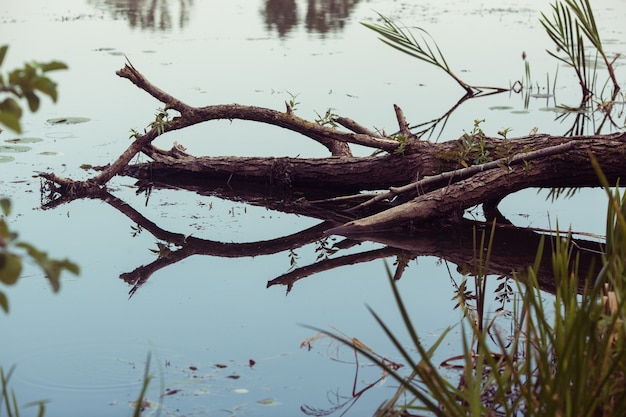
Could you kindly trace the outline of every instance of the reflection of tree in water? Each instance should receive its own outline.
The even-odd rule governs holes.
[[[325,33],[342,29],[344,25],[344,21],[349,15],[353,8],[358,4],[360,0],[308,0],[306,20],[306,25],[307,31],[315,31],[321,33]]]
[[[344,22],[354,7],[358,4],[360,0],[307,0],[305,24],[306,30],[310,32],[318,32],[323,34],[333,31],[341,30],[344,26]],[[276,29],[280,37],[286,34],[299,23],[298,18],[298,8],[295,0],[265,0],[265,7],[264,12],[266,27],[269,30]]]
[[[88,0],[93,6],[109,11],[116,18],[127,18],[131,27],[135,28],[153,30],[169,30],[174,27],[183,28],[189,21],[190,10],[194,0]]]
[[[282,37],[292,29],[298,22],[298,14],[295,0],[266,0],[264,16],[265,14],[265,22],[267,30],[270,31],[275,27],[280,37]]]

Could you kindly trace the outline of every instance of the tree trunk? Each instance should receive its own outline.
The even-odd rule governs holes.
[[[263,184],[284,190],[307,189],[294,195],[299,205],[314,209],[331,205],[347,220],[329,229],[327,233],[350,235],[368,233],[377,229],[419,224],[442,224],[457,223],[465,209],[480,204],[490,209],[497,208],[497,202],[509,194],[530,187],[590,187],[600,185],[591,159],[595,158],[610,182],[615,184],[626,172],[626,133],[599,136],[563,137],[542,134],[511,139],[493,138],[478,134],[438,143],[421,140],[410,131],[401,108],[394,106],[400,132],[391,136],[375,133],[347,118],[333,115],[326,120],[315,123],[299,118],[287,103],[285,112],[251,106],[223,105],[191,107],[153,85],[129,63],[117,73],[162,102],[164,110],[143,134],[137,133],[135,140],[120,157],[89,180],[80,182],[59,177],[52,173],[42,174],[48,181],[46,185],[51,205],[60,204],[68,199],[96,195],[105,189],[108,181],[115,175],[132,176],[144,182],[173,183],[192,186],[209,181],[218,181],[222,186],[244,182]],[[151,142],[162,134],[215,119],[242,119],[271,124],[306,136],[324,145],[332,155],[326,158],[195,157],[186,153],[183,147],[177,144],[167,151],[154,147]],[[385,154],[379,156],[355,157],[351,155],[349,144],[368,146]],[[150,157],[152,162],[129,164],[139,151]],[[325,195],[322,199],[312,189],[323,190]],[[169,112],[179,112],[172,118]]]

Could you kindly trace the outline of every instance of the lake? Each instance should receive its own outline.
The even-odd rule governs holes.
[[[374,129],[393,131],[397,125],[392,105],[399,104],[412,125],[442,117],[464,94],[443,72],[389,48],[359,22],[376,22],[377,12],[429,31],[454,69],[468,83],[508,88],[526,75],[521,53],[525,52],[538,98],[509,92],[466,101],[430,133],[431,141],[457,139],[478,120],[488,136],[510,127],[509,137],[526,135],[535,128],[544,133],[565,134],[573,121],[554,108],[560,104],[577,105],[581,95],[574,73],[544,52],[553,47],[539,22],[540,12],[550,13],[549,2],[525,0],[519,2],[350,0],[229,0],[129,1],[117,0],[24,0],[0,5],[1,43],[10,45],[3,72],[32,60],[66,62],[70,70],[50,74],[59,84],[60,97],[56,105],[46,99],[38,113],[23,115],[23,135],[5,130],[0,138],[0,196],[12,197],[11,228],[55,258],[69,258],[80,265],[81,276],[64,275],[60,292],[54,294],[40,270],[28,263],[18,285],[7,289],[11,314],[0,316],[4,342],[0,347],[0,365],[6,370],[16,365],[10,384],[21,404],[48,399],[46,416],[129,416],[141,389],[147,354],[151,353],[150,405],[142,415],[188,416],[281,415],[370,415],[396,391],[393,380],[378,381],[382,373],[363,359],[357,369],[353,350],[326,338],[309,341],[317,332],[306,326],[343,332],[398,363],[402,359],[366,309],[369,305],[399,334],[405,335],[384,268],[397,258],[381,242],[347,242],[341,237],[275,242],[319,225],[320,220],[263,208],[236,200],[172,189],[154,189],[150,195],[138,194],[134,178],[113,178],[109,190],[124,203],[80,199],[47,211],[41,208],[39,172],[52,172],[78,180],[94,175],[80,165],[106,165],[129,146],[130,129],[141,130],[150,123],[161,104],[114,73],[129,60],[154,84],[191,105],[239,103],[283,110],[285,101],[297,100],[297,115],[313,120],[328,109]],[[196,155],[281,156],[324,157],[327,151],[315,142],[275,127],[239,121],[218,121],[163,135],[154,144],[168,149],[175,140]],[[444,330],[462,320],[454,298],[455,285],[465,279],[455,265],[432,253],[416,254],[398,284],[424,344],[431,345]],[[604,235],[606,200],[601,190],[583,190],[569,199],[546,200],[547,191],[527,190],[507,197],[499,208],[516,226],[566,229]],[[120,278],[155,261],[159,240],[154,231],[174,233],[220,243],[251,243],[227,252],[190,256],[154,271],[139,287]],[[608,53],[625,51],[624,23],[626,4],[622,0],[603,0],[592,3]],[[372,260],[330,268],[297,281],[288,293],[284,285],[267,286],[269,280],[322,259],[376,252]],[[462,353],[457,325],[436,354],[439,361]],[[145,220],[144,227],[121,209],[130,205]],[[81,124],[53,123],[58,119],[85,118]],[[618,79],[624,80],[623,58],[618,59]],[[357,392],[375,382],[359,398],[352,397],[354,383]],[[494,278],[490,311],[497,309]],[[36,408],[23,408],[23,416],[36,415]],[[481,217],[480,210],[468,211],[467,218]],[[354,147],[354,154],[365,155],[371,151]],[[544,97],[555,81],[554,96]],[[335,254],[323,248],[342,247]]]

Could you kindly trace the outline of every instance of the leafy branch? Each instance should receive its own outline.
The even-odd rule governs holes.
[[[18,100],[25,99],[31,112],[36,112],[40,105],[40,99],[37,93],[48,95],[55,103],[58,97],[56,83],[47,77],[46,73],[55,70],[67,69],[67,65],[58,61],[52,61],[47,63],[35,62],[26,63],[22,68],[18,68],[11,71],[7,74],[0,74],[0,93],[10,95],[0,102],[0,123],[12,130],[21,133],[20,119],[22,115],[22,109]],[[2,45],[0,48],[0,66],[1,66],[8,50],[8,45]]]
[[[44,272],[50,283],[54,292],[58,291],[60,287],[60,276],[63,271],[67,271],[77,275],[79,274],[79,267],[75,264],[67,259],[63,260],[52,259],[44,252],[38,249],[30,243],[23,242],[18,240],[18,234],[10,230],[4,218],[10,214],[11,203],[9,199],[0,199],[0,206],[3,216],[0,217],[0,282],[6,285],[15,285],[21,275],[22,269],[22,261],[25,255],[31,258],[39,267]],[[7,296],[0,290],[0,308],[8,313],[9,309]],[[24,251],[23,255],[20,251]]]
[[[418,38],[413,34],[410,28],[398,24],[391,19],[379,13],[378,14],[383,21],[383,25],[361,22],[362,25],[376,32],[381,36],[380,40],[391,47],[404,53],[441,69],[452,78],[466,91],[466,95],[471,97],[481,92],[483,88],[501,91],[505,91],[505,89],[490,87],[482,87],[472,86],[463,81],[452,71],[439,47],[433,38],[425,29],[418,27],[411,28],[419,33]]]

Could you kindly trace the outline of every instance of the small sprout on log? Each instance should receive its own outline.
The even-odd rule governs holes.
[[[496,133],[501,136],[505,139],[507,139],[507,137],[508,133],[513,129],[509,127],[506,128],[501,130]]]
[[[136,130],[134,129],[130,129],[130,134],[129,139],[138,139],[141,134]]]
[[[159,109],[155,115],[155,121],[150,123],[150,127],[157,129],[157,133],[160,137],[165,131],[165,129],[170,121],[169,116],[166,109]]]
[[[288,91],[286,92],[290,95],[290,99],[287,103],[289,109],[290,107],[291,111],[295,111],[296,110],[298,105],[301,104],[300,102],[296,101],[296,99],[299,94],[294,94]]]
[[[394,154],[399,155],[403,155],[405,151],[406,147],[408,143],[408,137],[404,135],[400,134],[399,135],[395,135],[391,137],[393,139],[399,142],[399,146],[393,151]]]
[[[490,152],[487,148],[486,136],[480,127],[480,123],[484,122],[484,119],[480,120],[474,120],[474,127],[470,133],[465,132],[459,141],[458,159],[460,164],[465,167],[468,167],[470,161],[475,165],[492,161],[493,159]]]
[[[327,109],[325,115],[321,116],[319,113],[315,112],[318,117],[315,120],[316,123],[321,126],[327,126],[334,128],[338,127],[338,125],[336,121],[339,116],[338,115],[331,112],[331,109]]]

